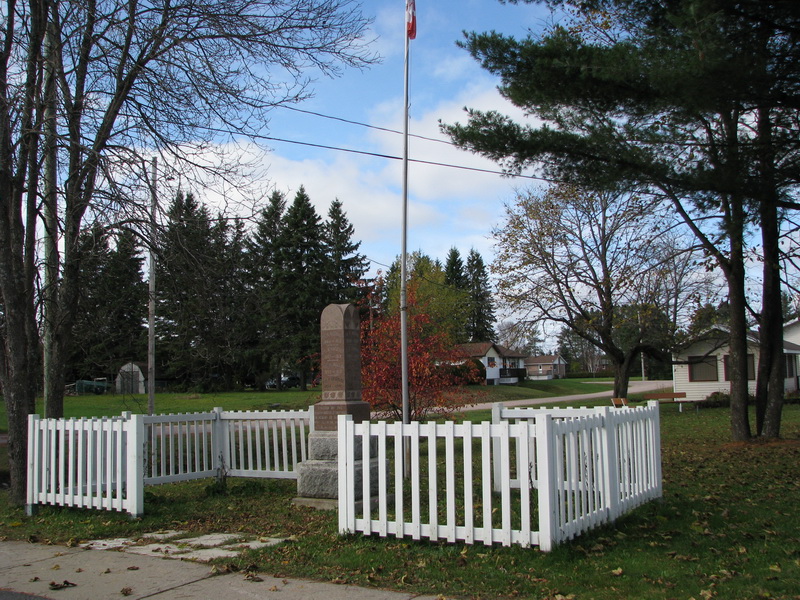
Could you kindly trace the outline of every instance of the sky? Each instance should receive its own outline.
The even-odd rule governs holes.
[[[496,31],[519,37],[542,29],[549,19],[549,11],[539,5],[501,3],[497,0],[417,0],[417,37],[410,42],[410,134],[445,140],[438,123],[466,122],[464,107],[497,110],[523,118],[520,112],[502,98],[496,88],[499,81],[483,70],[467,51],[455,45],[465,31]],[[325,217],[332,200],[338,198],[355,230],[355,239],[362,241],[361,252],[372,261],[371,274],[387,267],[402,251],[402,161],[273,141],[269,142],[270,151],[262,157],[270,185],[286,193],[290,202],[300,185],[304,186],[321,217]],[[488,265],[493,259],[491,233],[502,221],[505,204],[512,201],[517,190],[540,184],[530,179],[513,179],[491,174],[413,163],[409,165],[408,252],[418,250],[444,261],[451,246],[458,248],[464,260],[472,247],[479,251]],[[370,30],[375,40],[370,48],[382,57],[381,62],[365,70],[346,69],[340,77],[318,79],[313,86],[314,96],[295,108],[402,132],[405,0],[362,0],[363,13],[375,20]],[[268,127],[270,137],[400,157],[403,149],[403,136],[278,107],[273,112]],[[444,143],[410,138],[409,158],[498,171],[497,164]]]

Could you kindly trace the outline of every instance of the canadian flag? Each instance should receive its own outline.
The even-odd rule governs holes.
[[[406,23],[407,35],[409,39],[415,39],[416,35],[416,17],[415,0],[407,0],[406,11]]]

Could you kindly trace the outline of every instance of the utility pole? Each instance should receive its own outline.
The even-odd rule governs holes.
[[[155,263],[156,222],[155,216],[157,198],[156,193],[157,158],[153,156],[151,165],[152,171],[150,186],[151,197],[150,214],[149,270],[148,337],[148,414],[153,416],[155,409],[155,306],[156,286]]]

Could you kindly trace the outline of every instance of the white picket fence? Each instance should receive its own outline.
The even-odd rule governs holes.
[[[662,496],[658,402],[637,408],[557,409],[495,409],[496,423],[354,423],[348,415],[339,418],[339,532],[358,533],[456,542],[532,546],[543,550],[608,521],[647,501]],[[377,490],[373,501],[359,502],[359,498],[368,498]]]
[[[296,478],[296,465],[307,457],[307,440],[313,421],[313,407],[303,411],[227,411],[217,408],[210,412],[147,416],[124,413],[121,417],[80,419],[41,419],[37,414],[29,417],[27,504],[30,512],[37,503],[125,511],[137,516],[144,511],[144,486],[226,475],[233,476],[273,478]]]

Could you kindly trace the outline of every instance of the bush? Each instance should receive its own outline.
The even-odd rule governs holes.
[[[725,392],[721,392],[714,392],[705,398],[700,404],[701,407],[710,408],[726,408],[730,407],[730,394]],[[755,401],[754,396],[750,395],[748,397],[748,405],[754,405]]]
[[[700,406],[708,408],[730,407],[730,393],[719,392],[714,392],[705,398],[700,404]]]
[[[796,391],[789,392],[785,395],[784,402],[786,404],[800,404],[800,390],[794,390]]]

